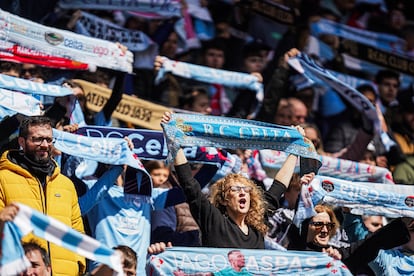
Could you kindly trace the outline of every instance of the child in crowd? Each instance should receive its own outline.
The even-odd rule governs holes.
[[[144,166],[149,173],[153,181],[153,189],[154,209],[151,216],[151,243],[164,241],[163,242],[172,241],[174,245],[181,246],[201,246],[200,239],[199,227],[192,216],[188,205],[185,201],[185,197],[181,188],[171,183],[176,182],[170,173],[170,169],[163,161],[155,160],[145,162]]]

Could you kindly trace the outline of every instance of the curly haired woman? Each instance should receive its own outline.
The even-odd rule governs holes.
[[[175,168],[179,182],[183,189],[192,214],[199,226],[202,234],[202,246],[208,247],[231,248],[264,249],[264,236],[267,232],[266,217],[267,210],[276,210],[279,206],[279,199],[286,189],[293,174],[298,157],[294,155],[289,155],[281,169],[277,172],[273,185],[265,192],[252,181],[238,174],[229,174],[212,185],[211,189],[210,200],[202,193],[199,184],[192,174],[190,166],[181,148],[177,154],[174,161]],[[166,123],[171,119],[170,114],[166,111],[161,122]],[[302,136],[304,132],[302,128]]]

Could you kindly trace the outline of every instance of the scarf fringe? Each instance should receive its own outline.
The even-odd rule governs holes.
[[[24,256],[22,259],[18,259],[9,263],[5,264],[3,264],[0,268],[0,275],[5,276],[15,276],[31,267],[31,264],[29,260]]]

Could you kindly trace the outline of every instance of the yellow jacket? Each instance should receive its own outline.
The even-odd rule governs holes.
[[[62,174],[57,165],[52,175],[47,177],[45,188],[43,188],[39,180],[26,170],[8,159],[8,155],[10,151],[5,151],[0,159],[0,210],[12,202],[19,202],[60,221],[78,231],[84,233],[84,228],[78,203],[77,193],[71,180]],[[85,271],[85,259],[78,255],[61,247],[32,235],[25,236],[23,242],[34,240],[50,252],[53,275],[78,275]]]

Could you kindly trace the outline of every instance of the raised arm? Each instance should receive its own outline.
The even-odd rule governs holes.
[[[271,187],[265,193],[265,197],[268,203],[269,209],[270,211],[274,211],[280,207],[279,202],[282,195],[286,190],[289,186],[291,180],[299,157],[293,154],[289,154],[282,166],[276,174],[274,178],[274,181]],[[303,176],[301,179],[302,182],[309,182],[314,178],[314,173],[310,173],[312,174],[307,174],[305,178]],[[294,127],[299,131],[302,136],[306,136],[303,128],[299,126]]]
[[[200,219],[202,215],[200,210],[205,210],[207,205],[210,205],[206,197],[202,194],[200,185],[198,181],[194,178],[190,165],[187,160],[182,149],[179,149],[176,154],[174,161],[174,165],[177,176],[178,181],[183,190],[190,208],[192,215],[200,226]],[[171,119],[171,112],[165,112],[161,121],[161,123],[168,123]]]
[[[177,152],[177,153],[174,160],[174,165],[177,166],[182,165],[188,163],[188,161],[182,149],[180,148]],[[164,113],[162,118],[161,123],[167,124],[171,119],[171,113],[167,111],[167,112]]]

